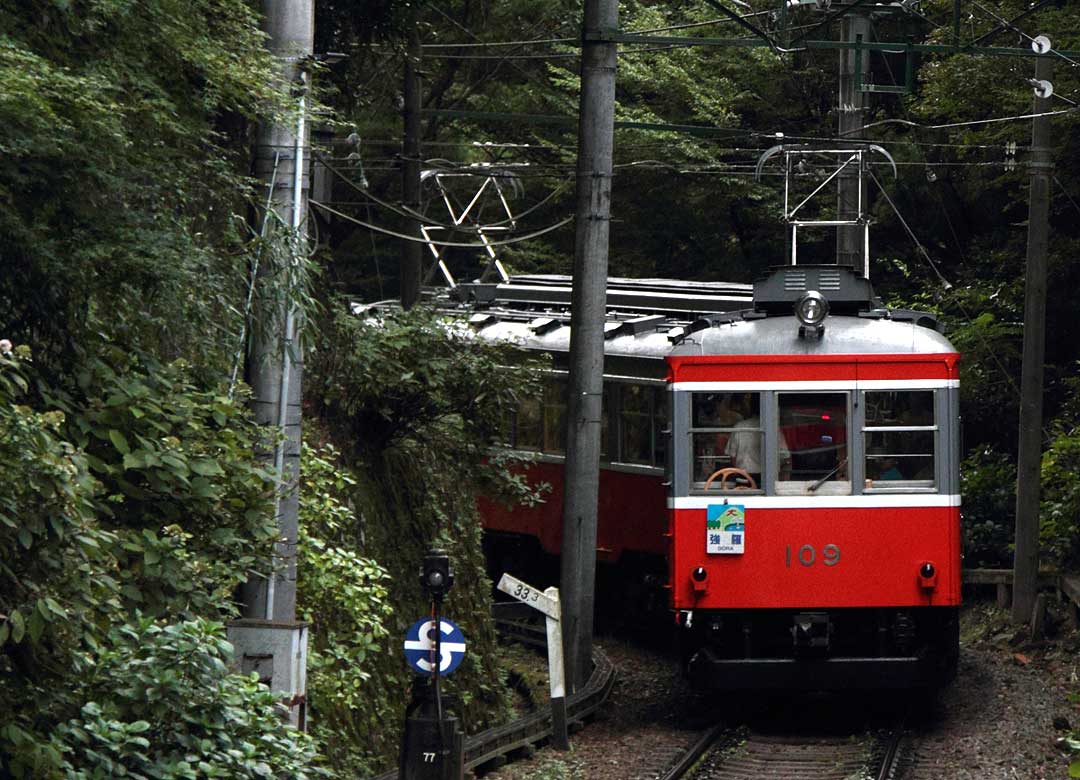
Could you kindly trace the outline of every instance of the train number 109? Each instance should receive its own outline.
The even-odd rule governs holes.
[[[818,561],[818,553],[814,546],[806,544],[799,547],[794,557],[797,562],[803,566],[808,567],[812,566]],[[840,562],[841,554],[839,546],[834,544],[827,544],[822,548],[821,561],[825,566],[835,566]],[[793,558],[791,545],[785,545],[785,566],[791,567]]]

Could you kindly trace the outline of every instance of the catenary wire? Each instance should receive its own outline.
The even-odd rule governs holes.
[[[542,229],[522,236],[483,243],[467,243],[430,240],[397,232],[356,218],[337,210],[322,202],[311,200],[313,205],[341,218],[365,228],[401,239],[433,246],[478,249],[484,249],[488,247],[514,244],[533,239],[554,231],[573,221],[575,216],[569,216],[560,221]]]
[[[353,189],[367,198],[369,202],[373,202],[401,216],[412,219],[420,219],[428,222],[430,227],[437,227],[465,232],[478,232],[478,229],[467,226],[436,222],[429,216],[402,205],[394,204],[379,198],[368,189],[360,186],[341,171],[325,162],[320,155],[315,154],[328,169]],[[566,189],[568,182],[564,181],[540,201],[521,213],[512,218],[485,225],[484,228],[495,227],[501,227],[515,222],[540,208]],[[468,171],[480,176],[485,174],[473,169]]]
[[[1053,111],[1034,113],[960,122],[931,125],[926,125],[909,120],[896,118],[877,121],[864,126],[859,131],[873,127],[888,124],[898,124],[925,129],[945,129],[1021,120],[1075,113],[1080,107],[1067,109],[1062,109]]]
[[[1035,42],[1035,38],[1026,33],[1014,24],[1006,19],[997,15],[992,11],[981,4],[976,0],[971,0],[973,5],[996,20],[1002,25],[1014,31],[1031,42]],[[1080,66],[1080,63],[1074,60],[1057,50],[1051,47],[1048,52],[1075,66]]]

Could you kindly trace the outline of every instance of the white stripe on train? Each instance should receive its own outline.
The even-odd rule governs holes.
[[[776,509],[844,509],[849,508],[868,509],[960,507],[961,495],[935,494],[857,495],[781,496],[742,495],[730,493],[725,495],[707,496],[681,496],[667,499],[668,508],[678,509],[702,509],[727,502],[749,508]]]
[[[754,391],[771,390],[784,391],[801,390],[816,391],[839,390],[886,390],[959,388],[959,379],[890,379],[856,380],[845,380],[758,381],[733,380],[729,381],[684,381],[670,383],[669,389],[675,391]]]

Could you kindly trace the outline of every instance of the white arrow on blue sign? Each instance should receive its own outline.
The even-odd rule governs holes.
[[[434,668],[432,657],[435,645],[435,622],[429,618],[424,618],[413,624],[407,632],[404,644],[404,650],[407,661],[413,669],[422,674],[431,674]],[[460,665],[466,650],[465,638],[458,626],[448,619],[441,618],[440,625],[442,635],[439,645],[440,656],[439,663],[439,675],[445,675],[451,673]]]

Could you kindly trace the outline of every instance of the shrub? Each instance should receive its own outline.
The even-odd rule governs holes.
[[[342,498],[356,483],[346,469],[335,464],[340,454],[329,444],[317,451],[305,446],[302,452],[298,578],[298,616],[315,624],[308,659],[307,678],[310,728],[322,751],[342,773],[354,776],[368,773],[372,759],[385,749],[392,730],[386,730],[384,720],[396,693],[371,681],[376,666],[375,655],[386,651],[387,626],[393,614],[388,599],[389,574],[373,560],[357,554],[351,547],[358,523],[355,515]],[[366,732],[368,739],[357,739]]]
[[[963,548],[966,567],[1003,567],[1012,565],[1012,542],[1014,534],[1016,467],[1006,456],[988,449],[975,452],[965,459],[961,466],[961,488],[963,499]]]
[[[227,642],[223,624],[201,619],[161,625],[147,618],[111,630],[101,647],[79,658],[80,688],[71,699],[79,705],[78,714],[57,725],[49,746],[60,755],[64,780],[93,780],[116,777],[162,780],[194,780],[204,778],[235,780],[305,780],[329,774],[312,766],[314,751],[310,738],[286,725],[275,696],[256,677],[229,673],[233,647]]]
[[[228,674],[229,647],[220,622],[184,619],[193,612],[232,615],[231,593],[273,534],[267,507],[270,481],[254,464],[255,429],[243,407],[196,386],[183,364],[157,366],[125,361],[121,372],[102,360],[81,372],[79,387],[63,393],[40,378],[32,383],[28,350],[0,355],[0,454],[7,472],[0,498],[0,702],[0,777],[37,780],[97,778],[310,777],[313,750],[307,738],[283,726],[272,695],[255,680]],[[65,408],[40,411],[17,403],[35,383],[40,394]],[[143,606],[151,613],[129,623]]]
[[[419,308],[365,320],[342,315],[327,327],[327,342],[311,361],[309,389],[342,452],[337,473],[351,476],[337,485],[356,513],[333,532],[336,546],[376,560],[393,576],[385,583],[394,611],[385,622],[386,636],[372,638],[379,650],[365,655],[371,697],[347,709],[336,704],[333,719],[335,768],[351,773],[383,769],[396,760],[410,677],[400,652],[400,638],[415,619],[430,613],[430,604],[420,588],[416,573],[424,552],[433,545],[448,549],[457,578],[442,613],[458,623],[468,638],[469,651],[444,688],[469,733],[503,721],[509,714],[509,698],[495,659],[496,638],[490,615],[492,585],[485,572],[475,500],[480,491],[519,501],[537,500],[537,491],[512,471],[514,459],[503,457],[497,445],[502,425],[521,400],[538,393],[541,362],[526,361],[515,345],[488,343],[475,338],[470,330]]]

